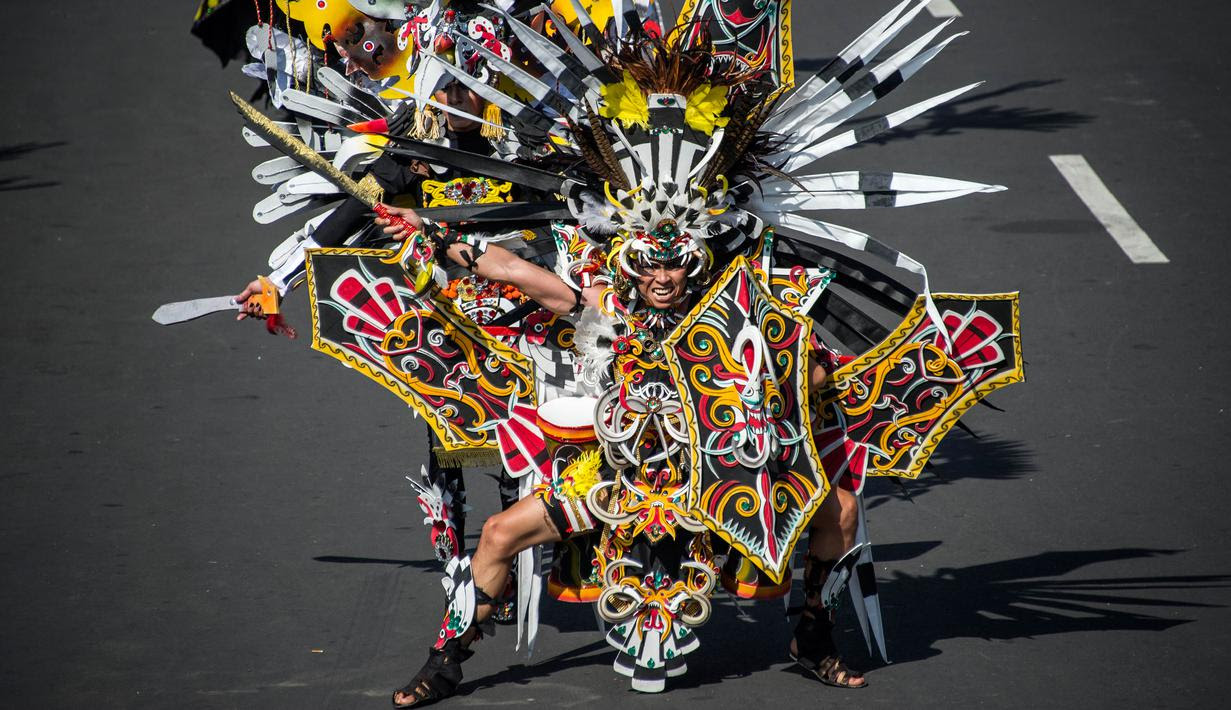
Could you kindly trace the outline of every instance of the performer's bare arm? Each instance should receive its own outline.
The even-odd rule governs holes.
[[[513,285],[542,306],[557,314],[568,314],[577,306],[576,292],[554,273],[542,267],[532,263],[497,245],[488,245],[482,257],[472,263],[472,272],[485,279]],[[422,220],[412,209],[386,206],[389,212],[401,217],[417,229],[422,226]],[[390,226],[389,221],[379,218],[374,221],[396,240],[402,241],[412,234],[397,226]],[[448,257],[459,264],[467,265],[463,255],[470,247],[464,244],[452,244],[448,250]],[[581,292],[584,305],[597,305],[601,288],[593,287]]]

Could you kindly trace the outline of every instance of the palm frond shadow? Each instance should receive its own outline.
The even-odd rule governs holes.
[[[1127,631],[1160,632],[1193,620],[1176,616],[1175,610],[1221,606],[1191,601],[1192,590],[1231,588],[1231,574],[1166,576],[1084,577],[1072,575],[1082,568],[1099,563],[1170,556],[1180,551],[1136,548],[1111,549],[1055,551],[961,568],[940,568],[932,574],[914,575],[894,570],[890,579],[879,581],[890,659],[899,664],[938,655],[937,642],[949,639],[966,638],[1005,640],[1094,631]],[[845,628],[854,628],[851,646],[866,654],[852,658],[866,667],[872,664],[852,620]],[[1160,616],[1145,610],[1173,610]]]
[[[913,498],[966,478],[990,480],[1013,480],[1038,470],[1033,461],[1033,452],[1022,442],[989,435],[972,436],[959,429],[950,433],[929,461],[922,474],[916,480],[903,480],[887,477],[870,477],[865,485],[864,498],[867,509],[877,508],[895,498]]]
[[[54,141],[52,142],[30,142],[0,146],[0,162],[16,160],[30,153],[51,148],[67,145],[67,141]],[[28,175],[0,176],[0,192],[27,190],[58,186],[61,182],[53,180],[40,180]]]
[[[1087,124],[1095,120],[1095,116],[1074,111],[1062,111],[1044,107],[988,105],[978,105],[1003,96],[1060,83],[1061,79],[1024,81],[983,92],[970,94],[946,103],[927,112],[905,124],[868,140],[867,143],[881,145],[895,140],[910,139],[922,136],[955,136],[966,130],[1009,130],[1042,133],[1052,133]]]

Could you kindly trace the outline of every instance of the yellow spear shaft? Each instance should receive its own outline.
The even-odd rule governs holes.
[[[305,144],[302,140],[283,129],[234,92],[230,92],[230,97],[247,123],[259,134],[279,150],[309,169],[321,175],[344,191],[369,207],[375,207],[383,198],[383,191],[371,176],[366,176],[362,181],[356,181],[340,171],[328,160]]]
[[[246,121],[254,130],[280,151],[302,165],[328,179],[344,191],[372,209],[380,217],[389,221],[392,226],[400,226],[404,234],[409,235],[419,230],[397,214],[390,213],[382,202],[383,190],[370,174],[358,182],[340,171],[330,162],[299,139],[283,129],[234,92],[230,92],[230,98]],[[417,291],[421,292],[430,285],[433,270],[425,259],[430,258],[430,253],[418,257],[417,268],[412,270]],[[417,252],[408,245],[403,251],[409,255]],[[408,261],[404,260],[403,267],[409,267]]]

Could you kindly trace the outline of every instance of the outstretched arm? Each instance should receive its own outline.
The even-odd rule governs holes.
[[[480,254],[469,243],[455,242],[448,245],[446,252],[449,259],[468,268],[475,274],[483,278],[515,286],[527,296],[554,313],[567,314],[573,311],[579,303],[577,292],[551,271],[535,264],[498,245],[487,245]],[[399,217],[415,229],[422,229],[423,221],[412,209],[385,206],[389,212]],[[375,222],[396,240],[401,241],[414,234],[399,225],[378,217]],[[592,288],[584,290],[581,302],[587,305],[596,305],[598,301],[597,289]]]

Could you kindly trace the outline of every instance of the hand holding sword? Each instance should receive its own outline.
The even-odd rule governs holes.
[[[377,203],[373,209],[377,216],[374,222],[379,226],[384,227],[383,231],[396,241],[403,241],[409,238],[422,229],[422,219],[412,208],[400,208]]]
[[[390,208],[378,201],[382,189],[370,177],[358,182],[343,174],[328,161],[295,137],[283,130],[232,91],[230,97],[249,125],[275,148],[338,185],[342,190],[372,208],[378,217],[397,230],[401,241],[415,234],[423,222],[413,211]],[[264,317],[270,333],[296,337],[296,331],[284,321],[279,311],[279,294],[267,277],[259,276],[238,295],[199,299],[165,304],[157,309],[153,316],[154,321],[164,325],[182,322],[216,312],[228,310],[239,310],[237,321],[249,317]],[[426,239],[421,239],[409,246],[404,264],[414,275],[416,291],[422,292],[429,287],[438,268],[432,264],[432,250]]]
[[[261,318],[279,313],[280,298],[269,279],[263,276],[258,276],[248,284],[242,292],[234,297],[234,301],[240,311],[235,320],[242,320],[249,317],[256,318]]]
[[[298,336],[296,330],[285,322],[280,312],[280,299],[277,289],[269,279],[263,276],[259,276],[238,295],[196,299],[164,304],[157,309],[152,316],[153,320],[162,325],[180,323],[220,311],[238,311],[237,321],[248,317],[263,318],[266,322],[266,328],[272,334],[283,334],[292,339]]]
[[[292,339],[297,338],[297,331],[286,322],[280,311],[281,296],[272,282],[266,276],[259,276],[246,286],[244,291],[237,295],[234,299],[240,311],[235,320],[242,320],[249,317],[265,319],[267,331],[273,334],[283,334]]]

